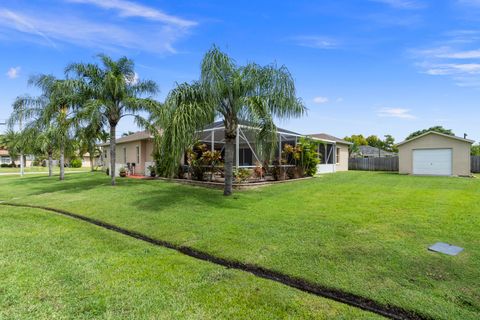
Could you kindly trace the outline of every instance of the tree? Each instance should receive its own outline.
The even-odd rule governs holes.
[[[22,145],[22,140],[20,135],[21,134],[11,129],[8,129],[5,134],[1,136],[0,145],[5,148],[7,149],[13,165],[15,165],[15,160],[19,155],[21,151]]]
[[[474,156],[480,156],[480,144],[476,144],[478,145],[472,145],[471,150],[471,155]]]
[[[29,84],[39,88],[42,92],[40,96],[36,97],[31,97],[27,95],[19,97],[15,100],[13,107],[13,112],[9,120],[10,127],[19,121],[27,121],[27,126],[34,126],[34,121],[37,128],[51,128],[50,137],[57,143],[60,154],[60,174],[59,179],[64,181],[65,175],[65,152],[71,147],[72,129],[76,122],[75,113],[79,105],[80,97],[70,84],[64,80],[60,80],[50,75],[32,76],[29,80]]]
[[[394,137],[390,135],[385,135],[384,138],[385,138],[383,141],[383,149],[389,152],[392,152],[397,153],[398,151],[398,147],[396,147]]]
[[[368,145],[368,142],[365,137],[361,134],[357,135],[351,135],[349,138],[348,136],[343,139],[347,141],[350,142],[358,146],[367,145]]]
[[[108,134],[104,129],[105,124],[104,119],[98,109],[95,110],[89,110],[89,112],[85,112],[85,110],[78,112],[77,116],[81,124],[85,124],[84,126],[80,126],[77,131],[76,135],[79,147],[79,152],[81,157],[88,152],[89,156],[91,171],[94,172],[94,160],[97,155],[103,156],[98,146],[98,142],[105,142],[106,138]]]
[[[409,140],[415,137],[419,136],[423,134],[431,131],[445,134],[450,135],[455,135],[452,131],[451,129],[447,129],[442,126],[434,126],[427,129],[419,130],[414,132],[407,136],[408,137],[404,140]]]
[[[241,121],[247,121],[253,127],[257,128],[257,141],[263,141],[262,148],[267,155],[271,155],[276,141],[274,118],[284,118],[297,117],[303,115],[306,109],[296,95],[294,81],[286,66],[278,67],[274,65],[260,66],[254,63],[250,63],[244,66],[238,66],[232,58],[214,46],[204,56],[201,66],[201,75],[198,81],[180,84],[169,93],[165,106],[162,111],[163,123],[163,134],[161,140],[159,160],[163,163],[161,168],[164,174],[171,175],[177,168],[179,159],[194,139],[195,132],[211,122],[216,118],[222,118],[224,125],[225,143],[224,168],[225,180],[224,195],[232,195],[233,174],[234,146],[238,126]]]
[[[73,76],[78,82],[74,83],[79,89],[85,101],[82,108],[82,113],[87,114],[92,114],[97,113],[101,115],[103,124],[106,124],[109,128],[110,150],[110,166],[111,184],[115,186],[116,162],[116,128],[120,120],[126,116],[133,116],[138,118],[138,112],[142,110],[155,108],[158,104],[150,98],[140,98],[144,95],[153,95],[158,92],[158,88],[155,82],[138,80],[134,68],[134,62],[126,57],[122,57],[116,61],[109,57],[102,54],[98,56],[102,65],[86,63],[76,63],[69,65],[66,69],[66,73]]]

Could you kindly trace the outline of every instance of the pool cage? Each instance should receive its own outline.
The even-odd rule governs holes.
[[[238,125],[235,144],[234,161],[235,168],[254,168],[259,164],[263,164],[265,160],[260,149],[256,144],[256,133],[259,129],[244,123]],[[206,145],[209,150],[214,151],[220,151],[223,158],[225,141],[224,130],[225,129],[223,121],[218,121],[197,132],[197,139]],[[318,153],[321,159],[317,169],[317,173],[322,173],[335,172],[335,167],[337,155],[336,141],[327,140],[310,137],[310,138],[321,142],[318,149]],[[288,144],[295,146],[299,143],[300,138],[308,136],[277,127],[277,146],[274,152],[274,158],[280,159],[285,145]],[[293,165],[281,165],[287,167]]]

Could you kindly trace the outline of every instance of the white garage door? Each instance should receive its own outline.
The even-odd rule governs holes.
[[[413,174],[426,175],[452,175],[452,149],[418,149],[413,151]]]

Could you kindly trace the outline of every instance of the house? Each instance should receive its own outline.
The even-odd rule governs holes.
[[[404,174],[424,175],[459,176],[471,176],[470,152],[471,146],[474,141],[468,139],[446,134],[431,131],[405,141],[398,144],[399,152],[399,173]]]
[[[310,137],[320,142],[318,152],[321,156],[321,161],[317,169],[317,173],[327,173],[348,170],[348,147],[351,143],[327,134],[321,134],[305,135],[281,128],[277,127],[277,140],[278,146],[275,152],[280,156],[286,143],[294,146],[298,144],[301,137]],[[256,146],[254,130],[259,130],[245,122],[238,125],[235,147],[235,157],[234,166],[237,168],[254,168],[257,163],[263,163],[261,152]],[[204,143],[213,150],[218,150],[223,152],[224,142],[224,126],[223,121],[218,121],[208,126],[203,130],[198,132],[198,137],[200,141]]]
[[[124,167],[129,168],[131,174],[138,175],[149,175],[148,167],[153,164],[153,136],[147,131],[141,131],[130,135],[116,139],[116,166],[117,175],[120,168]],[[110,167],[110,145],[108,142],[101,145],[102,149],[105,169]]]
[[[12,161],[12,160],[9,154],[7,149],[3,148],[0,148],[0,165],[10,165]]]
[[[397,153],[390,152],[376,147],[365,145],[360,145],[362,146],[358,146],[358,151],[352,153],[352,157],[369,158],[391,157],[397,156]]]
[[[323,173],[341,171],[348,171],[349,148],[352,143],[328,134],[324,133],[317,134],[312,134],[308,136],[323,142],[320,146],[319,152],[321,156],[321,162],[318,168],[318,173]]]
[[[153,136],[147,131],[140,131],[116,140],[116,170],[125,167],[129,168],[131,174],[140,175],[149,175],[148,167],[154,163],[153,152]],[[325,173],[348,170],[348,148],[351,143],[333,136],[326,134],[307,135],[320,142],[318,153],[321,155],[321,161],[318,167],[318,173]],[[263,163],[261,152],[256,145],[255,132],[256,128],[244,122],[239,125],[237,131],[237,139],[235,145],[234,167],[239,168],[255,168],[259,163]],[[224,126],[223,121],[217,121],[197,132],[197,139],[205,144],[209,150],[217,150],[223,153],[225,141],[224,136]],[[276,135],[277,133],[278,146],[275,151],[280,155],[285,145],[289,144],[294,146],[298,143],[300,138],[307,136],[288,130],[281,128],[277,128]],[[110,154],[109,143],[101,144],[103,155],[105,168],[110,168]],[[181,163],[185,163],[185,159],[180,159]]]

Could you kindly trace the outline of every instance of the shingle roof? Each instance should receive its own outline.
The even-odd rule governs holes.
[[[408,140],[405,140],[397,144],[397,146],[399,146],[408,143],[412,141],[430,134],[433,134],[457,140],[471,144],[475,142],[474,140],[467,139],[453,135],[449,135],[447,134],[441,133],[434,131],[429,131],[427,132],[422,134],[418,136],[412,138]]]
[[[337,143],[346,144],[350,145],[353,144],[349,142],[334,136],[324,133],[321,133],[317,134],[311,134],[307,136],[309,136],[320,139],[323,139],[336,142]]]
[[[205,126],[203,130],[207,130],[215,128],[223,128],[224,126],[224,122],[222,121],[217,121]],[[288,134],[291,134],[301,136],[301,134],[296,132],[285,129],[278,127],[277,128],[277,132]],[[248,122],[244,121],[240,121],[240,123],[238,124],[245,126],[252,126],[252,124]]]
[[[0,149],[0,156],[9,156],[8,150],[4,149]]]
[[[138,141],[142,140],[153,139],[153,135],[150,134],[150,132],[146,131],[140,131],[133,134],[116,139],[116,144],[127,143],[127,142]],[[111,143],[108,142],[103,144],[101,145],[103,146],[107,146]]]
[[[391,152],[390,152],[380,149],[379,148],[366,145],[361,145],[363,146],[358,146],[358,150],[357,154],[364,156],[384,157],[387,156],[394,156],[398,154]]]

